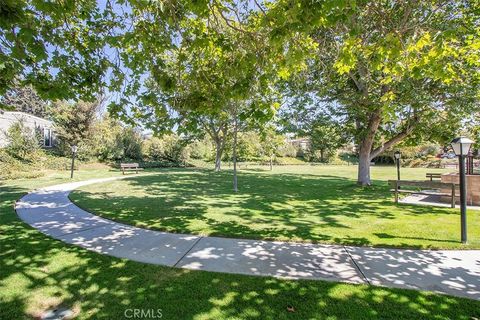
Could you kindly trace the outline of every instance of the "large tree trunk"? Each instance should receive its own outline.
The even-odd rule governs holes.
[[[370,116],[369,123],[364,137],[359,146],[359,156],[358,179],[358,184],[363,185],[361,186],[371,185],[370,172],[370,162],[384,151],[389,149],[396,145],[408,136],[413,130],[418,123],[419,119],[417,115],[408,120],[404,128],[389,140],[374,149],[373,148],[376,132],[377,132],[381,122],[381,110],[375,110]]]
[[[370,152],[361,150],[359,154],[358,173],[358,178],[357,182],[359,185],[366,186],[371,185],[370,172],[370,163],[371,161],[370,156]]]
[[[234,192],[238,192],[237,172],[237,155],[236,151],[237,145],[237,136],[238,128],[237,117],[235,113],[234,126],[233,146],[233,157],[232,155],[233,161],[233,188]]]
[[[363,186],[367,186],[371,185],[370,170],[370,163],[372,159],[372,150],[376,133],[378,129],[381,122],[381,109],[377,109],[371,113],[369,120],[368,125],[365,131],[365,134],[359,145],[359,157],[358,174],[357,183]]]

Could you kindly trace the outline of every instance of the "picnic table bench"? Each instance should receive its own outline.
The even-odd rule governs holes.
[[[137,174],[139,170],[140,171],[144,170],[144,169],[140,167],[138,163],[122,163],[121,162],[120,167],[124,176],[126,170],[127,171],[135,171]]]
[[[433,181],[435,179],[441,179],[441,175],[443,174],[440,173],[426,173],[426,178],[429,179],[431,180],[429,181]]]
[[[393,188],[389,191],[394,192],[395,196],[395,203],[398,203],[399,197],[399,193],[419,194],[424,195],[449,196],[451,200],[451,207],[455,209],[455,190],[458,185],[451,183],[444,183],[437,181],[420,181],[398,180],[389,180],[388,182]],[[401,186],[409,187],[413,187],[424,190],[416,190],[400,188]],[[450,192],[446,192],[443,190],[450,190]]]

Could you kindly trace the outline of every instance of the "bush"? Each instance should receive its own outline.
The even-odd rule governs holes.
[[[290,157],[278,157],[273,160],[273,163],[277,165],[285,166],[289,165],[293,165],[306,164],[304,163],[306,162],[301,159]]]
[[[90,149],[93,156],[102,161],[116,161],[125,159],[129,159],[138,161],[142,160],[142,138],[140,133],[135,128],[123,126],[119,121],[106,117],[101,120],[96,122],[93,126],[91,139],[86,140],[83,145],[85,149]],[[86,155],[88,155],[88,150],[80,150]]]
[[[304,158],[308,161],[312,162],[316,162],[331,163],[332,160],[335,156],[335,150],[325,150],[323,153],[323,158],[322,156],[322,152],[319,150],[307,150],[304,154]]]
[[[143,154],[148,160],[153,161],[167,161],[178,164],[183,163],[189,160],[190,156],[190,152],[185,143],[179,136],[172,134],[170,135],[166,135],[161,138],[156,137],[152,137],[151,139],[144,141],[143,146]]]
[[[122,134],[123,158],[131,159],[136,160],[142,160],[142,140],[140,134],[132,128],[124,128]]]
[[[408,167],[417,168],[421,167],[422,168],[442,168],[447,162],[448,164],[448,160],[444,160],[431,156],[429,156],[424,159],[420,158],[414,159],[406,159],[405,161],[401,161],[403,165]]]
[[[44,175],[44,170],[70,170],[71,159],[66,157],[60,157],[52,154],[44,153],[38,153],[34,161],[24,161],[12,156],[4,149],[0,149],[0,178],[4,179],[36,178]],[[76,169],[82,163],[77,160],[76,163]]]
[[[91,147],[96,157],[101,161],[118,160],[122,158],[123,154],[123,147],[122,134],[123,128],[118,121],[106,117],[100,121],[96,122],[93,128],[92,138],[86,143],[92,146]]]
[[[349,165],[353,163],[353,158],[352,161],[346,160],[343,158],[339,156],[334,156],[329,159],[328,163],[334,165]],[[349,159],[348,157],[347,159]]]
[[[9,179],[32,178],[36,178],[41,176],[44,174],[38,170],[32,170],[30,163],[23,162],[14,157],[8,152],[4,149],[0,149],[0,179],[4,180]]]
[[[212,151],[214,148],[212,142],[208,139],[204,139],[195,141],[188,146],[189,151],[190,153],[190,157],[194,159],[208,159],[212,157]]]
[[[349,164],[357,164],[358,162],[358,158],[356,154],[352,152],[341,152],[338,154],[338,158],[343,161],[348,163]]]
[[[408,166],[413,168],[424,167],[425,167],[425,161],[421,159],[414,159],[410,161],[409,162]]]
[[[253,161],[258,160],[262,153],[262,147],[259,135],[255,132],[243,132],[238,135],[237,148],[237,157],[238,161]]]
[[[6,133],[7,145],[6,150],[11,156],[21,160],[28,161],[34,161],[39,155],[43,153],[41,147],[40,140],[37,133],[33,130],[25,126],[24,121],[18,121],[11,126]]]

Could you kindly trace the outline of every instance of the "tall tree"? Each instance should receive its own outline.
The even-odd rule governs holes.
[[[179,112],[179,116],[177,120],[179,133],[189,137],[191,139],[203,138],[206,134],[212,139],[215,149],[215,171],[221,171],[221,163],[224,153],[226,144],[232,135],[232,127],[229,114],[222,110],[214,110],[211,112],[206,111],[200,112],[193,110],[184,109]]]
[[[320,155],[319,160],[324,163],[340,147],[348,141],[341,126],[333,119],[327,116],[323,115],[314,120],[306,134],[310,140],[309,152],[316,158],[317,151]]]
[[[231,133],[234,140],[238,131],[247,123],[260,123],[272,117],[278,105],[272,83],[279,77],[276,68],[281,61],[277,56],[270,53],[268,48],[257,33],[254,19],[250,21],[243,21],[239,18],[227,17],[216,1],[207,14],[189,17],[182,21],[177,41],[169,48],[158,55],[152,55],[149,66],[151,75],[147,89],[140,95],[139,102],[131,107],[131,114],[142,116],[150,122],[155,119],[153,125],[177,124],[179,130],[195,131],[198,127],[207,132],[215,142],[217,147],[216,168],[220,169],[220,161],[226,137]],[[123,112],[124,106],[113,105],[110,110]],[[234,169],[234,182],[237,175]]]
[[[270,170],[273,170],[273,160],[280,147],[285,144],[285,137],[278,134],[274,126],[272,125],[268,125],[262,128],[260,138],[261,136],[261,143],[262,153],[269,158]]]
[[[55,103],[52,109],[52,117],[55,125],[55,129],[57,134],[68,146],[81,145],[84,141],[90,137],[93,127],[94,121],[96,117],[96,112],[98,109],[101,102],[100,99],[94,102],[88,102],[80,101],[75,103],[62,101]]]
[[[421,137],[442,138],[459,126],[459,120],[478,106],[480,78],[480,31],[478,27],[480,20],[478,1],[461,0],[453,1],[440,0],[420,1],[322,1],[310,6],[307,1],[286,1],[276,1],[268,15],[275,34],[280,34],[285,42],[292,34],[292,29],[317,42],[317,57],[308,61],[310,71],[304,77],[306,93],[315,94],[323,101],[335,102],[339,110],[354,127],[353,135],[357,145],[359,157],[358,184],[370,185],[370,161],[382,152],[407,139]],[[282,10],[289,19],[277,18]]]
[[[3,105],[3,109],[10,109],[27,113],[43,118],[47,117],[47,102],[40,97],[33,88],[32,86],[17,86],[5,92],[7,93],[0,98],[0,105]]]

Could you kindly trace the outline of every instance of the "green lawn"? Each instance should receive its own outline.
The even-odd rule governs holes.
[[[56,306],[73,307],[78,313],[78,319],[124,319],[124,309],[129,308],[162,309],[162,319],[377,319],[471,319],[480,317],[480,302],[423,292],[318,281],[291,281],[262,277],[254,277],[184,270],[139,263],[97,254],[50,238],[31,228],[19,220],[13,209],[14,201],[33,188],[69,181],[67,172],[59,172],[32,180],[7,181],[0,184],[0,319],[30,319],[37,316],[45,309]],[[98,171],[81,171],[76,174],[76,180],[116,175],[118,172]],[[287,305],[293,305],[297,312],[291,313],[286,311]]]
[[[85,186],[73,192],[70,197],[78,205],[103,217],[146,228],[175,232],[232,237],[297,241],[308,241],[357,245],[387,246],[421,248],[480,248],[480,211],[468,211],[469,245],[460,244],[460,220],[459,209],[406,205],[395,205],[386,180],[395,178],[396,170],[392,167],[372,167],[374,186],[370,188],[359,187],[355,184],[356,166],[293,166],[275,168],[272,172],[254,168],[239,173],[239,194],[232,193],[230,170],[218,174],[210,170],[190,169],[176,169],[162,170],[155,175],[143,176],[133,176],[125,180]],[[425,179],[425,172],[441,172],[441,170],[403,168],[402,179]]]

